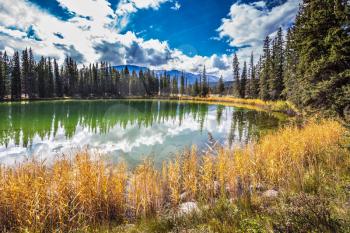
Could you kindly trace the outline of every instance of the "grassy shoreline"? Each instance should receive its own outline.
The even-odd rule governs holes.
[[[288,126],[276,132],[265,136],[259,141],[239,150],[233,151],[223,148],[216,148],[216,153],[206,153],[198,152],[195,147],[181,155],[176,160],[164,163],[162,171],[155,169],[151,161],[146,161],[133,170],[128,170],[125,164],[110,164],[106,161],[83,152],[72,158],[60,158],[50,167],[39,161],[31,161],[12,167],[0,167],[0,225],[3,231],[18,232],[182,232],[189,230],[193,232],[304,232],[316,231],[323,232],[346,232],[350,229],[349,210],[350,153],[347,147],[350,143],[347,130],[335,120],[311,120],[303,126]],[[199,210],[186,215],[180,214],[179,209],[185,203],[194,203]]]
[[[132,96],[129,97],[103,98],[56,98],[36,99],[28,100],[24,99],[15,101],[0,101],[0,103],[10,103],[31,102],[48,101],[52,101],[87,100],[150,100],[169,100],[188,101],[200,103],[211,103],[224,105],[229,106],[233,106],[251,109],[256,110],[261,110],[270,112],[281,113],[290,116],[300,115],[300,111],[291,103],[287,101],[265,101],[258,99],[243,99],[232,97],[227,96],[221,97],[216,96],[204,97],[180,96],[156,96],[152,97]]]

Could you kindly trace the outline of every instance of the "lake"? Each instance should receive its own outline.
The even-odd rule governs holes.
[[[129,165],[134,166],[149,156],[158,165],[166,159],[172,158],[179,152],[195,144],[202,150],[207,150],[215,142],[232,148],[243,145],[257,138],[268,131],[277,129],[283,122],[270,113],[220,105],[158,100],[68,100],[66,101],[45,101],[4,103],[0,104],[0,163],[7,164],[12,164],[34,156],[40,159],[50,160],[58,155],[70,155],[77,151],[85,150],[100,153],[107,156],[113,161],[126,161]]]

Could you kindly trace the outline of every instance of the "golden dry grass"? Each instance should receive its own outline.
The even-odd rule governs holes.
[[[287,101],[266,101],[259,99],[248,99],[238,98],[227,96],[220,97],[216,96],[204,97],[197,97],[183,96],[178,98],[181,100],[184,100],[200,102],[213,102],[227,104],[232,104],[239,107],[241,106],[244,107],[249,107],[253,109],[262,109],[275,112],[279,112],[283,113],[294,114],[298,113],[298,111],[296,107],[291,103]]]
[[[319,122],[311,121],[304,127],[290,126],[264,137],[258,142],[236,151],[232,151],[224,148],[218,148],[218,155],[206,154],[200,157],[195,147],[176,159],[163,164],[163,168],[159,172],[148,159],[131,172],[124,163],[112,165],[101,159],[94,159],[86,153],[79,154],[72,160],[65,158],[57,160],[51,167],[37,161],[31,161],[15,167],[0,167],[0,231],[29,232],[67,232],[77,229],[85,229],[89,226],[130,221],[136,218],[159,215],[167,208],[176,208],[183,201],[201,200],[208,204],[213,203],[216,197],[238,198],[246,194],[251,188],[259,184],[272,188],[297,192],[307,189],[316,189],[324,182],[335,182],[349,167],[349,151],[345,147],[346,130],[335,120],[324,120]],[[181,198],[182,193],[186,193],[185,198]]]

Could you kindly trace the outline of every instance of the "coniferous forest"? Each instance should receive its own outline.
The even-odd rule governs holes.
[[[233,70],[233,85],[225,85],[222,76],[218,81],[216,87],[210,86],[204,69],[200,79],[190,84],[185,76],[177,77],[171,77],[166,72],[158,77],[153,71],[130,72],[127,66],[121,71],[116,70],[107,61],[80,67],[72,58],[67,57],[62,65],[58,65],[56,59],[42,57],[38,62],[34,58],[34,53],[31,48],[15,53],[11,58],[4,52],[0,54],[0,100],[11,100],[71,97],[88,98],[113,98],[133,96],[153,96],[186,95],[206,97],[208,94],[233,95],[240,98],[258,98],[264,100],[289,100],[301,108],[319,109],[328,110],[341,115],[350,102],[350,29],[349,24],[350,18],[348,1],[344,0],[330,1],[310,1],[306,0],[301,4],[295,23],[284,36],[281,27],[273,39],[268,36],[264,40],[263,54],[259,57],[254,57],[253,52],[249,62],[240,62],[238,56],[234,55],[232,64]]]

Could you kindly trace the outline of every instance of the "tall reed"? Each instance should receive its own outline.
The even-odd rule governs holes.
[[[72,159],[64,157],[56,160],[50,165],[34,160],[12,167],[4,166],[0,167],[0,231],[21,232],[68,232],[77,229],[84,230],[88,227],[123,222],[161,214],[170,207],[176,209],[182,201],[201,201],[210,205],[218,198],[239,198],[248,194],[254,194],[254,187],[261,185],[266,187],[297,192],[307,190],[316,191],[325,182],[336,182],[350,167],[349,152],[346,146],[346,130],[337,121],[324,120],[319,122],[311,121],[303,127],[290,126],[265,136],[258,142],[234,151],[224,148],[218,148],[217,155],[209,152],[202,156],[195,147],[172,161],[164,162],[162,170],[158,171],[151,161],[147,160],[133,170],[128,170],[125,163],[111,164],[102,159],[84,152],[78,154]]]

